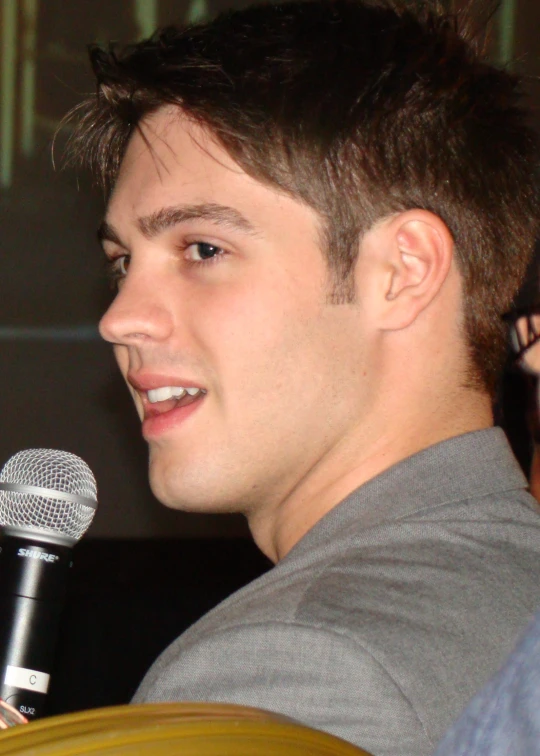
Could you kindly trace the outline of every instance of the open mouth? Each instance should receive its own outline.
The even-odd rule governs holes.
[[[166,386],[155,389],[151,389],[146,392],[145,413],[147,417],[151,417],[169,412],[172,410],[190,405],[202,398],[207,392],[203,389],[195,387]]]

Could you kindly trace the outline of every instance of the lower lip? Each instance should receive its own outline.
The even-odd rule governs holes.
[[[160,414],[152,415],[145,417],[142,424],[142,432],[143,436],[147,441],[158,438],[174,428],[185,422],[201,405],[203,398],[202,396],[191,403],[183,407],[179,407]]]

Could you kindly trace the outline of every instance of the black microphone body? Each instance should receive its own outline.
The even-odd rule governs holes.
[[[19,452],[9,459],[0,472],[0,527],[3,531],[0,541],[0,696],[30,720],[41,715],[49,685],[59,623],[65,597],[71,558],[71,548],[82,536],[91,524],[97,505],[97,489],[94,476],[86,463],[76,455],[64,451],[51,449],[28,449]]]
[[[71,546],[42,540],[34,533],[26,534],[20,529],[16,535],[2,534],[0,545],[0,697],[13,706],[30,720],[42,715],[51,674],[60,618],[64,604],[71,561]]]

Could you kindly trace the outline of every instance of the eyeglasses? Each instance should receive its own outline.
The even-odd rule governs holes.
[[[536,373],[540,373],[540,350],[533,350],[532,347],[540,341],[540,304],[529,307],[516,309],[504,316],[504,320],[508,323],[510,330],[510,343],[515,355],[515,362],[521,366]]]

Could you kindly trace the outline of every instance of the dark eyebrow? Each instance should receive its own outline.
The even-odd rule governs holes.
[[[146,238],[150,239],[176,225],[189,220],[208,220],[214,223],[250,234],[255,234],[255,227],[239,212],[233,208],[223,205],[210,203],[211,204],[182,205],[163,208],[149,215],[138,218],[138,225],[141,232]]]
[[[238,230],[251,235],[256,235],[256,229],[241,213],[233,208],[218,204],[209,203],[204,204],[173,206],[163,208],[149,215],[138,218],[137,223],[140,231],[147,239],[151,239],[163,232],[183,222],[200,219],[207,220],[219,225]],[[100,243],[109,241],[124,247],[114,227],[104,219],[98,229],[97,236]]]

